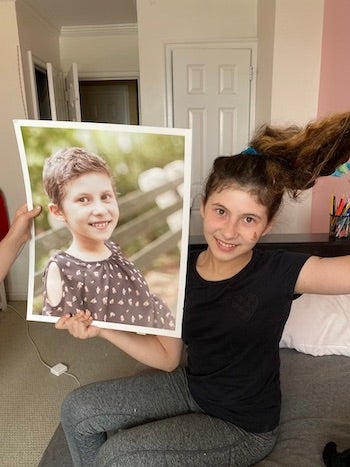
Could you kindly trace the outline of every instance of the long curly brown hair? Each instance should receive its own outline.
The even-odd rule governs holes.
[[[269,221],[271,221],[279,209],[284,193],[287,192],[292,198],[296,198],[302,191],[311,188],[319,177],[332,174],[336,168],[350,159],[350,112],[345,112],[328,116],[311,122],[304,127],[292,126],[284,127],[264,126],[257,131],[250,143],[257,154],[240,154],[233,156],[221,156],[215,160],[204,190],[203,198],[204,204],[213,191],[219,191],[230,186],[235,185],[247,190],[255,195],[260,203],[267,207]]]

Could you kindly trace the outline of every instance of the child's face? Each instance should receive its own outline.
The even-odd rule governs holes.
[[[266,207],[257,202],[256,198],[248,192],[234,187],[228,187],[219,192],[215,191],[209,197],[205,205],[202,205],[201,210],[203,221],[204,234],[210,250],[217,259],[225,261],[234,259],[246,253],[252,249],[260,238],[270,230],[270,226],[268,223],[267,211]]]
[[[95,172],[91,172],[80,176],[69,181],[64,187],[64,196],[61,209],[57,209],[57,213],[64,221],[76,240],[100,240],[104,241],[109,239],[118,222],[119,216],[119,210],[117,202],[110,178],[107,174]]]

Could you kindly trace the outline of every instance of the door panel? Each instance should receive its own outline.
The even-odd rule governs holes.
[[[174,48],[171,53],[172,100],[173,126],[181,128],[192,128],[193,132],[192,141],[192,185],[191,190],[192,200],[197,200],[205,179],[216,156],[236,154],[246,147],[249,140],[250,126],[252,51],[248,48],[228,48],[197,46],[185,48]],[[193,217],[195,223],[199,223],[199,203],[193,203],[191,222]]]
[[[68,101],[68,115],[70,121],[76,121],[81,122],[81,116],[80,99],[79,90],[78,69],[76,63],[73,63],[66,77],[66,86]]]
[[[66,97],[65,81],[64,79],[63,72],[54,68],[50,62],[46,64],[47,69],[48,85],[49,89],[49,93],[51,112],[51,116],[52,120],[58,120],[63,121],[68,120],[68,111]]]

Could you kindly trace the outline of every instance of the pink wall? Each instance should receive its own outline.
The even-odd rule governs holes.
[[[349,56],[350,34],[349,20],[350,16],[350,0],[324,0],[324,17],[322,50],[318,115],[323,116],[331,113],[350,110],[350,61]],[[311,232],[328,232],[330,198],[333,193],[338,197],[350,192],[350,174],[340,177],[324,177],[319,180],[313,190],[312,199]]]

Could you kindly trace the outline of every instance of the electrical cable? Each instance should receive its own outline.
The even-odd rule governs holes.
[[[29,324],[18,311],[18,310],[11,305],[7,304],[7,308],[8,308],[13,311],[25,322],[27,335],[35,350],[37,356],[40,362],[47,368],[51,370],[52,367],[45,361],[44,360],[41,355],[38,347],[30,333]],[[74,379],[78,385],[78,386],[82,386],[78,378],[72,373],[65,371],[67,372],[61,373],[68,376]]]

